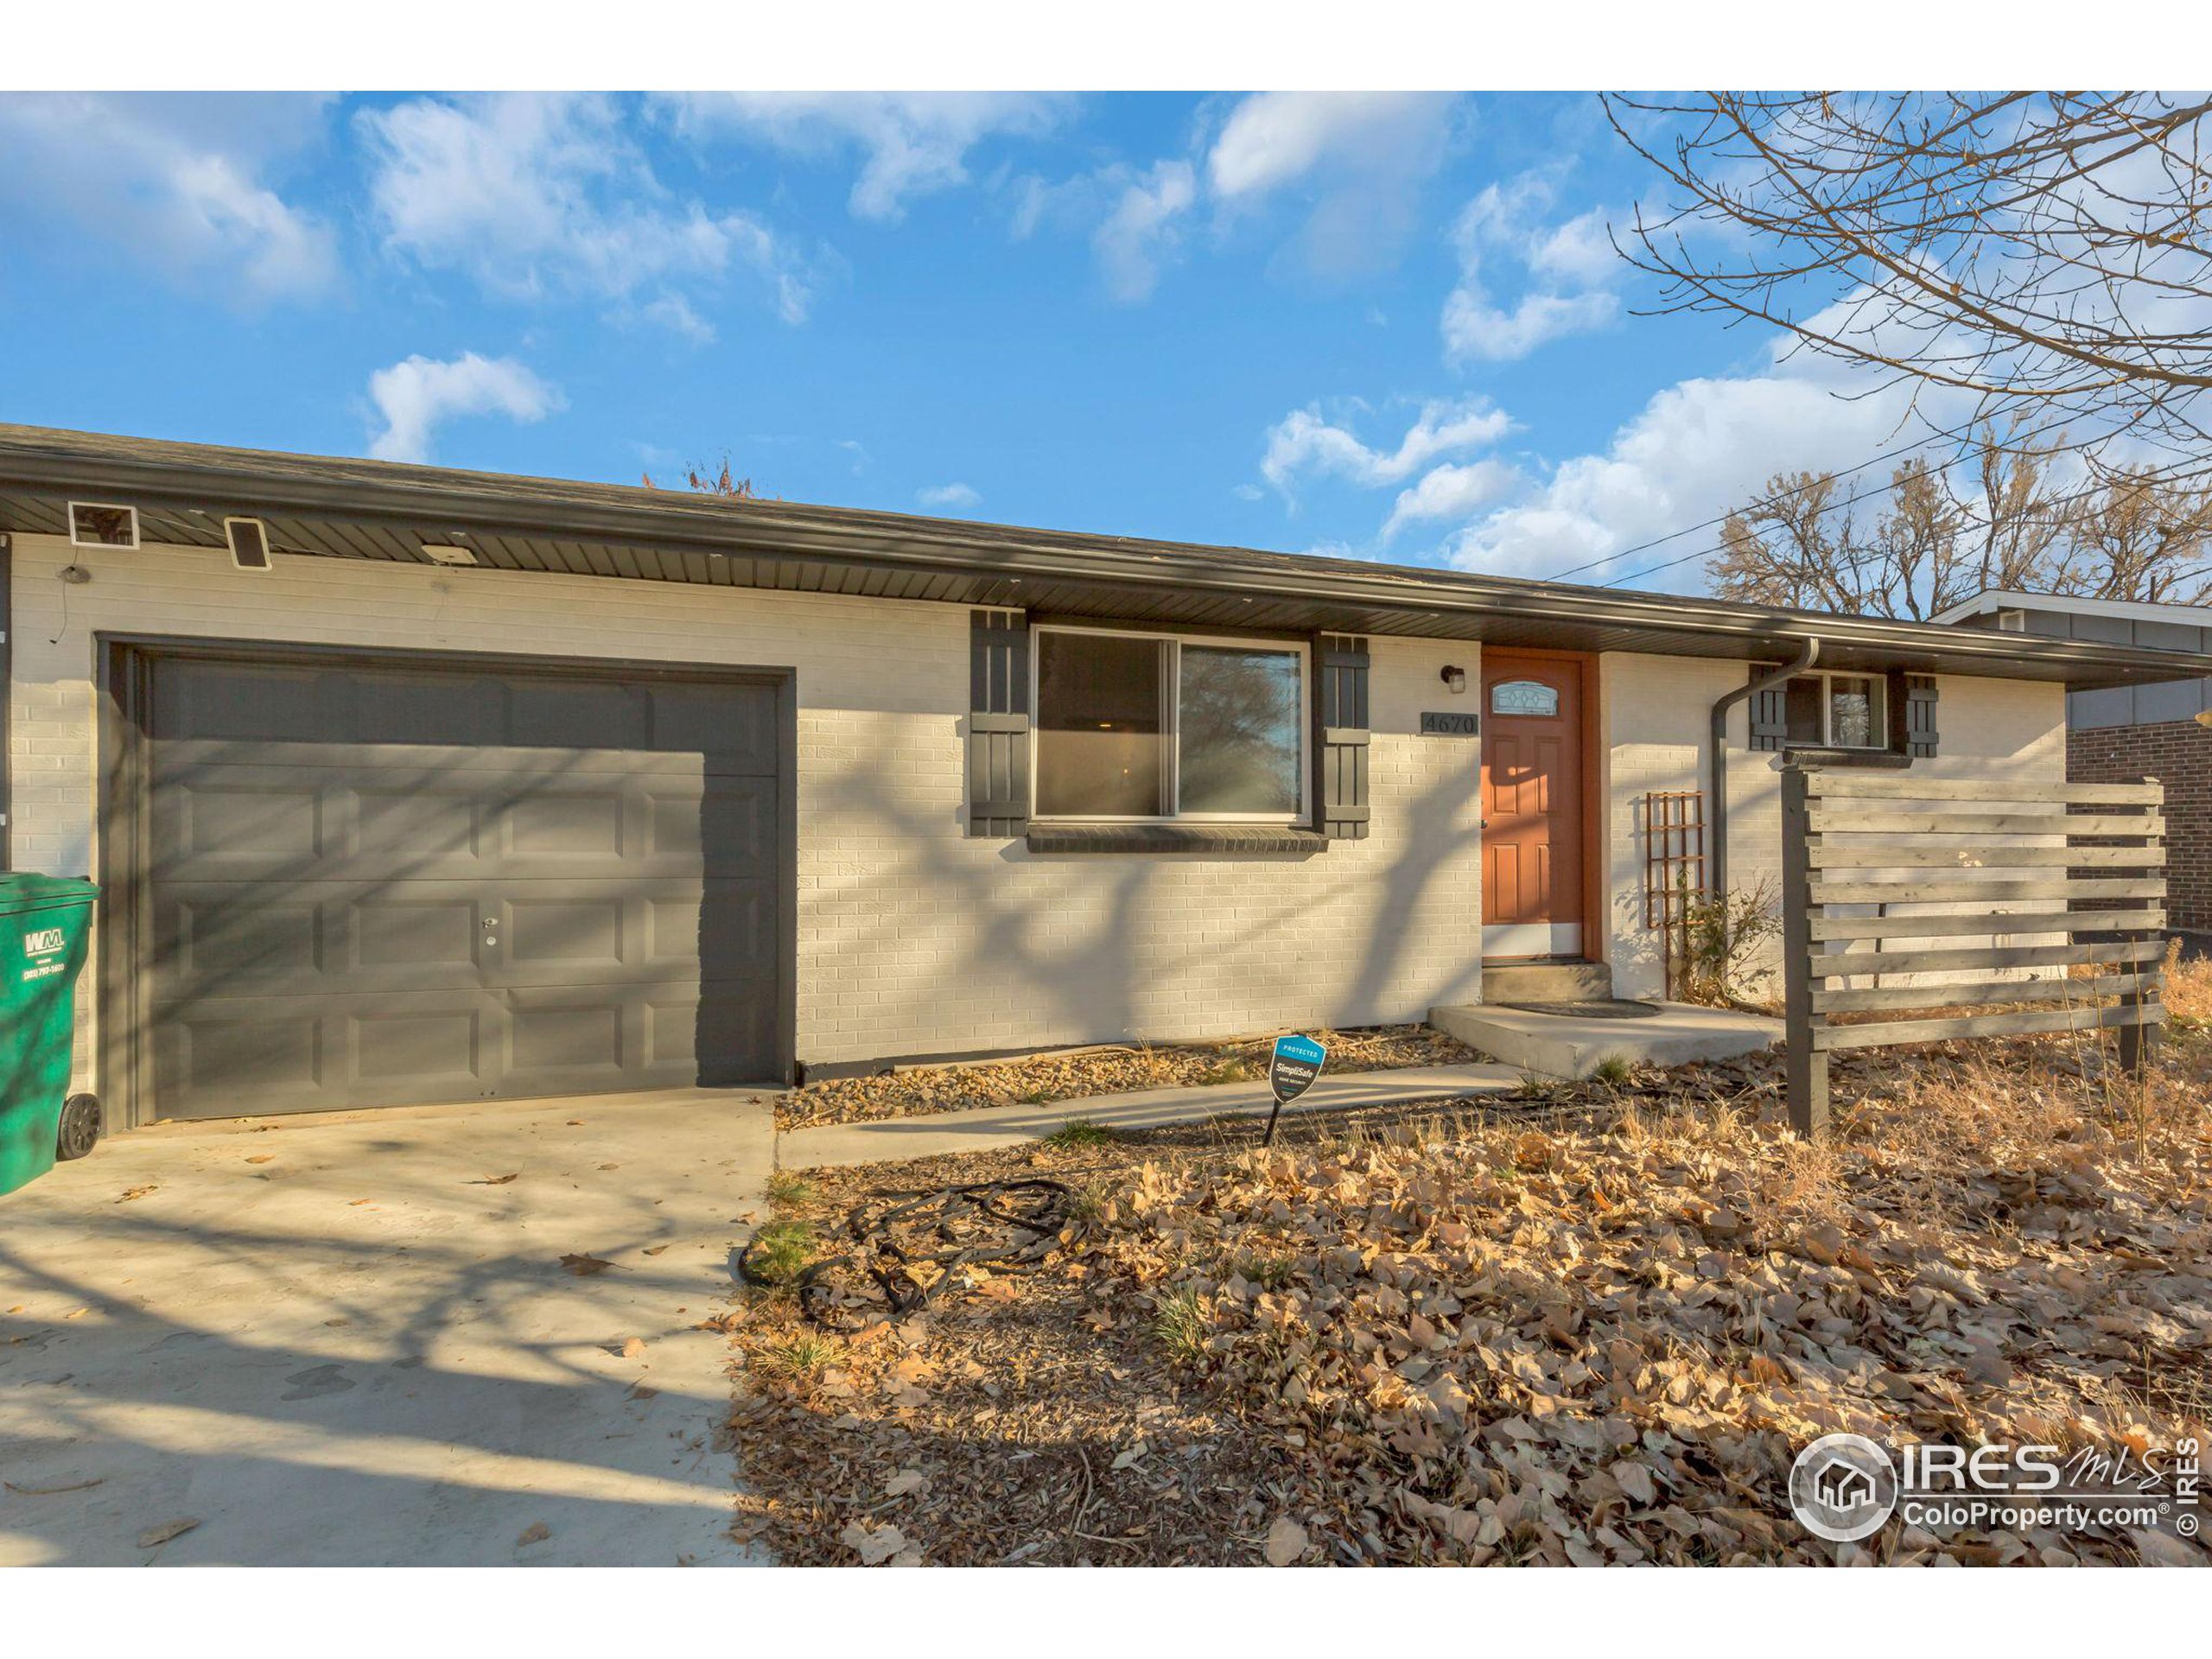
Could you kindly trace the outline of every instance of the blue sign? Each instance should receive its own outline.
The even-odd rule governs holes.
[[[1275,1102],[1268,1121],[1264,1143],[1271,1143],[1281,1107],[1297,1098],[1316,1080],[1325,1061],[1326,1051],[1321,1043],[1301,1033],[1279,1037],[1274,1045],[1269,1077]]]

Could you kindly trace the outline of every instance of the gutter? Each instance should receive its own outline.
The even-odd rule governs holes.
[[[1711,825],[1707,886],[1712,895],[1725,900],[1729,890],[1727,877],[1728,809],[1726,719],[1732,707],[1782,684],[1813,666],[1819,658],[1820,642],[1816,637],[1803,640],[1798,657],[1785,665],[1726,693],[1713,704],[1711,711],[1709,772],[1713,805],[1708,820]]]
[[[2060,680],[2075,688],[2212,676],[2212,655],[1768,609],[1701,600],[1198,545],[770,502],[731,505],[657,492],[311,456],[281,456],[184,445],[70,444],[71,435],[0,426],[0,484],[38,495],[92,489],[176,508],[247,507],[266,516],[376,522],[417,537],[451,527],[476,532],[633,545],[720,557],[799,558],[994,582],[1010,590],[983,602],[1018,603],[1028,581],[1341,607],[1351,613],[1325,625],[1335,632],[1365,632],[1357,613],[1453,617],[1643,632],[1758,651],[1819,630],[1840,665],[1856,657],[1937,671]]]

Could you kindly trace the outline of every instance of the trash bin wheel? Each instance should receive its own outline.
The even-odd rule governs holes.
[[[81,1158],[90,1154],[101,1136],[103,1113],[96,1096],[86,1092],[69,1096],[65,1102],[60,1119],[56,1151],[57,1159],[65,1161]]]

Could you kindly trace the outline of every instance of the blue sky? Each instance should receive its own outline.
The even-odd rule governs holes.
[[[1544,575],[1595,561],[1599,581],[1706,547],[1709,531],[1623,560],[1624,550],[1724,512],[1780,466],[1851,466],[1897,442],[1894,406],[1836,399],[1839,370],[1776,359],[1770,340],[1700,318],[1630,315],[1656,297],[1605,240],[1654,182],[1587,96],[1252,95],[143,96],[0,95],[0,420],[628,482],[723,457],[766,493],[803,500]],[[1638,584],[1694,590],[1696,558]]]

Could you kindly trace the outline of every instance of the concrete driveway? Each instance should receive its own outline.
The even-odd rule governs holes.
[[[0,1203],[0,1563],[495,1564],[720,1564],[750,1559],[728,1535],[735,1470],[715,1439],[730,1397],[726,1339],[690,1327],[719,1310],[773,1160],[772,1111],[764,1096],[688,1091],[162,1126],[125,1134]],[[572,1253],[614,1264],[582,1277],[560,1264]],[[198,1523],[161,1543],[140,1541],[186,1520]]]

